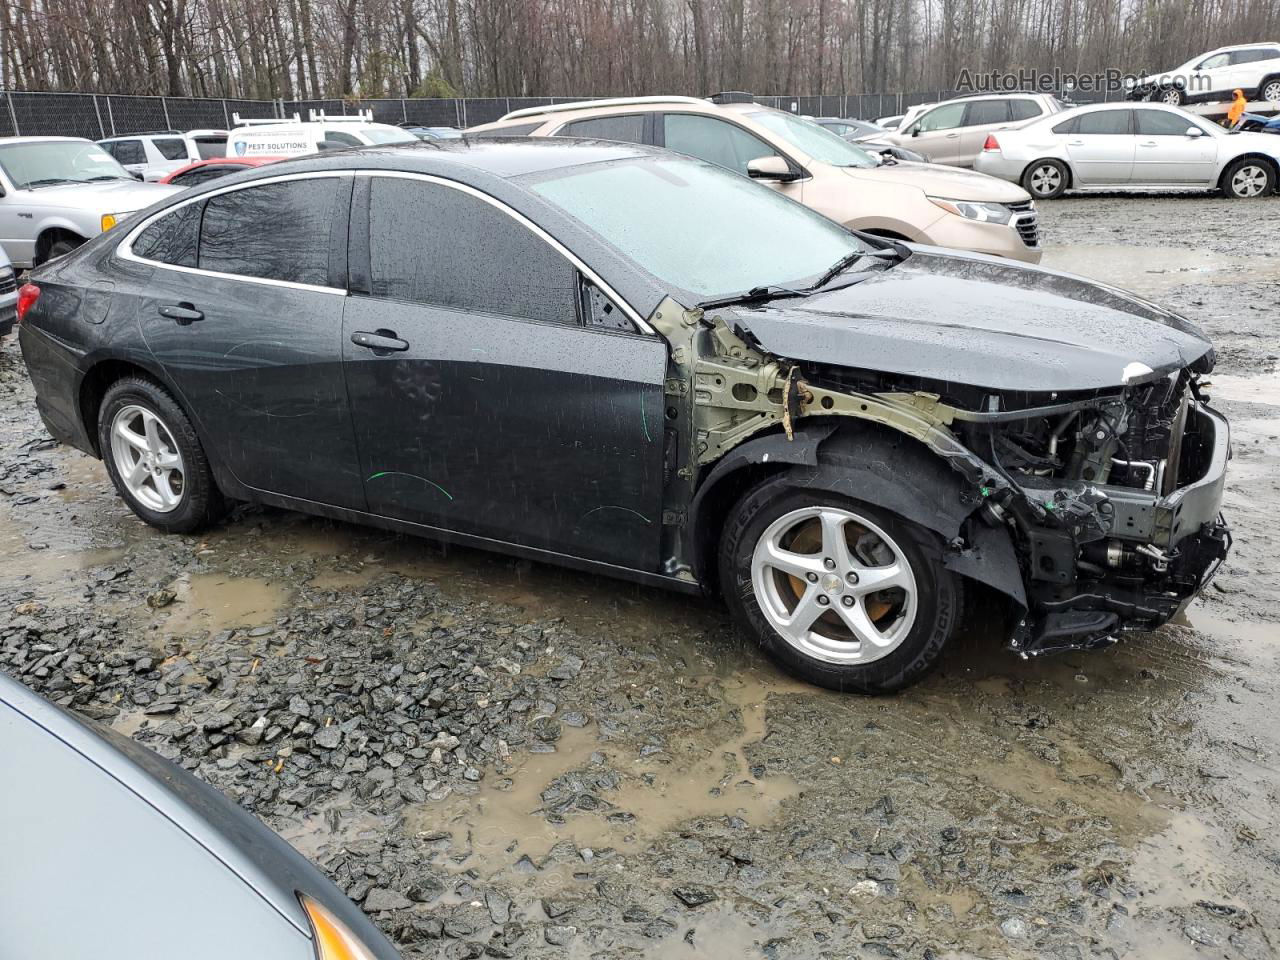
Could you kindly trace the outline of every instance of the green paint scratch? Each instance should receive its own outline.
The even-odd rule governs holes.
[[[446,490],[438,484],[427,478],[405,472],[395,471],[383,471],[375,473],[368,477],[366,483],[383,477],[392,476],[401,476],[419,480],[433,487],[445,496],[451,501],[454,500],[453,496]]]

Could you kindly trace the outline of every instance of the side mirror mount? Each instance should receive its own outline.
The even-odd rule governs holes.
[[[785,182],[795,180],[798,176],[783,157],[775,154],[756,158],[749,161],[747,167],[748,176],[753,179],[772,180]]]
[[[1197,126],[1194,125],[1187,128],[1186,132],[1186,136],[1193,139],[1198,138],[1204,135],[1204,131]]]

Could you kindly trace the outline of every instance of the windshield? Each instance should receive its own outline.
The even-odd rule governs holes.
[[[834,166],[870,168],[878,165],[877,160],[866,151],[832,133],[816,123],[777,111],[768,110],[748,114],[753,120],[783,138],[814,159]]]
[[[0,167],[17,190],[70,182],[90,182],[115,179],[133,180],[130,174],[110,155],[96,144],[87,141],[67,140],[51,140],[0,145]]]
[[[560,169],[526,178],[537,193],[572,216],[660,280],[704,300],[739,294],[758,287],[803,285],[814,282],[842,258],[868,249],[851,232],[794,202],[739,175],[702,162],[683,158],[641,157],[627,160]]]
[[[391,127],[371,127],[361,127],[357,132],[372,144],[382,144],[404,142],[415,142],[419,139],[407,130]]]

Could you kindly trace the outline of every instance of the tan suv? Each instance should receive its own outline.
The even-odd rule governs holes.
[[[656,145],[711,162],[752,178],[850,228],[892,238],[961,249],[1037,263],[1041,257],[1037,217],[1030,195],[1016,185],[977,173],[929,164],[887,163],[807,120],[751,102],[717,103],[692,97],[629,98],[571,103],[514,111],[496,122],[468,129],[467,136],[569,136]]]
[[[1049,94],[1024,93],[972,95],[935,104],[912,115],[908,114],[897,129],[883,138],[888,142],[924,154],[931,163],[973,167],[989,133],[1014,125],[1022,125],[1033,119],[1062,111],[1067,106]]]

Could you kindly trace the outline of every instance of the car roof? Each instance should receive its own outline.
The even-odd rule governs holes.
[[[81,137],[51,136],[16,136],[0,138],[0,145],[17,143],[62,142],[95,143],[95,141]]]

